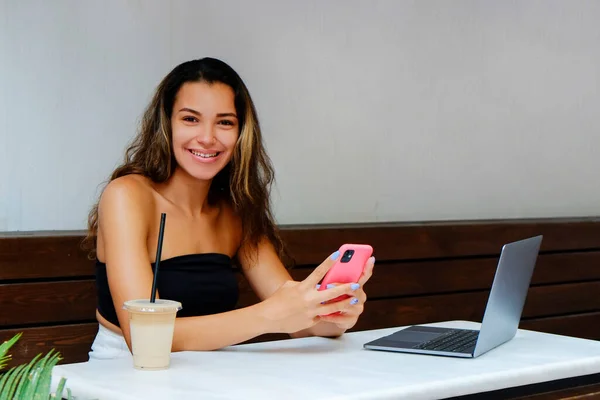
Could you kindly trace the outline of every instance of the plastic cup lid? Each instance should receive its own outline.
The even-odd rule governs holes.
[[[156,313],[175,312],[181,310],[182,306],[180,302],[164,299],[158,299],[153,303],[148,299],[139,299],[135,300],[129,300],[124,303],[123,308],[130,311]]]

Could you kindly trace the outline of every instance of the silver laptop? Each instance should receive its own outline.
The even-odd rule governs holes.
[[[365,349],[469,358],[475,358],[512,339],[516,334],[542,239],[542,235],[507,244],[503,246],[482,322],[480,330],[456,329],[414,325],[368,343],[364,344]]]

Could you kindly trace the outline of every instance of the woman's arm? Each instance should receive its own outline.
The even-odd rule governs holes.
[[[261,300],[268,299],[277,290],[287,282],[292,281],[292,278],[279,258],[271,243],[267,239],[258,244],[258,249],[250,249],[245,245],[241,246],[238,256],[246,277],[252,288]],[[345,314],[337,316],[320,317],[318,323],[311,327],[289,334],[293,337],[319,336],[330,337],[338,337],[355,324],[358,317],[362,312],[366,296],[362,287],[370,277],[373,269],[374,259],[369,259],[364,272],[359,281],[360,288],[351,295],[356,299],[353,305],[351,298],[340,311]]]
[[[321,302],[352,292],[349,284],[324,292],[315,292],[314,286],[334,263],[328,259],[304,281],[294,285],[280,285],[282,274],[274,279],[264,276],[270,283],[266,285],[259,285],[262,294],[267,290],[272,295],[270,299],[246,308],[208,316],[176,318],[172,351],[191,350],[211,350],[242,342],[265,333],[292,332],[314,325],[319,315],[335,312],[339,307],[334,304],[322,305]],[[123,336],[131,349],[128,311],[121,309],[124,302],[132,299],[149,298],[153,279],[147,245],[150,219],[158,214],[148,188],[136,179],[119,178],[109,184],[103,193],[99,206],[99,228],[111,294]]]

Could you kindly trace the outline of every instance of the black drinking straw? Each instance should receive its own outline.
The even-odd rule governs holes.
[[[156,290],[157,278],[159,270],[160,260],[161,256],[163,239],[164,233],[164,229],[166,217],[166,213],[161,213],[161,217],[157,248],[155,266],[154,273],[154,277],[152,286],[152,290],[150,300],[151,303],[155,303],[156,297]]]

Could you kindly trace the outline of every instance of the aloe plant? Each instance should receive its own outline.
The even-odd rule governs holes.
[[[0,345],[0,400],[18,400],[22,399],[33,400],[47,400],[62,399],[66,381],[65,378],[61,378],[57,390],[55,394],[51,394],[51,380],[53,367],[61,360],[60,353],[52,350],[42,357],[40,353],[32,359],[29,363],[13,367],[9,370],[3,373],[1,371],[7,364],[12,357],[8,354],[9,349],[20,339],[22,333],[18,333],[14,337]],[[71,392],[67,387],[67,399],[72,400]]]
[[[18,341],[22,334],[23,333],[17,333],[13,338],[8,341],[5,342],[0,345],[0,371],[5,368],[7,364],[11,359],[11,355],[7,354],[9,349]]]

